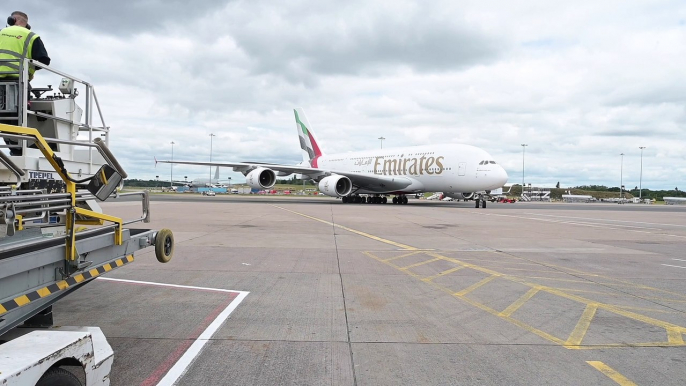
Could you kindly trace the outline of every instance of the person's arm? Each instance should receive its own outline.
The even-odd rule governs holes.
[[[51,60],[40,37],[39,37],[34,40],[31,55],[32,59],[36,60],[41,63],[46,65],[50,65]]]

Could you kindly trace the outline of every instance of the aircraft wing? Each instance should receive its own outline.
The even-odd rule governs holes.
[[[246,163],[242,162],[230,163],[206,162],[176,161],[160,161],[156,160],[156,163],[167,163],[206,166],[210,166],[229,167],[238,172],[248,172],[259,167],[267,168],[276,171],[291,174],[303,174],[315,179],[332,175],[342,175],[348,177],[355,186],[368,190],[381,193],[399,191],[411,185],[413,181],[407,177],[397,176],[375,175],[366,175],[355,173],[296,166],[262,163]]]

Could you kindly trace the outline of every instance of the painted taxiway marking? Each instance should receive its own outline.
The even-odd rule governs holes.
[[[231,314],[245,298],[250,292],[203,287],[179,285],[164,283],[142,281],[102,277],[100,277],[96,280],[101,280],[134,284],[177,288],[195,290],[228,293],[236,295],[223,310],[219,310],[218,314],[183,353],[169,369],[164,363],[149,377],[143,383],[143,385],[151,385],[156,383],[157,386],[170,386],[175,384],[186,372],[189,367],[202,351],[204,347],[220,327],[224,324]],[[160,379],[163,374],[165,376]]]
[[[602,362],[600,361],[585,361],[590,365],[614,381],[618,384],[622,386],[636,386],[636,384],[615,370],[611,368]]]
[[[677,325],[628,310],[622,306],[605,303],[586,298],[561,289],[531,282],[525,277],[499,272],[492,268],[480,266],[435,252],[424,251],[414,247],[405,245],[403,251],[411,251],[400,257],[426,255],[429,261],[443,260],[454,264],[455,268],[427,277],[415,273],[408,267],[398,266],[393,263],[398,257],[382,258],[371,252],[363,252],[368,256],[407,274],[495,316],[554,343],[569,349],[590,349],[620,347],[663,347],[686,346],[683,337],[686,332],[686,327]],[[561,338],[519,320],[512,316],[520,307],[541,292],[583,304],[585,308],[574,329],[568,336]],[[612,344],[583,344],[582,342],[598,310],[604,311],[639,322],[664,329],[667,340],[655,342],[624,342]],[[496,280],[505,280],[529,287],[529,291],[503,310],[499,311],[469,297],[469,293]],[[484,279],[460,291],[455,292],[447,287],[434,282],[433,279],[450,274],[459,269],[469,269],[488,275]],[[276,206],[278,208],[300,216],[324,223],[391,245],[398,245],[398,243],[290,210]],[[592,274],[585,275],[616,280],[608,277]],[[581,271],[571,270],[576,275],[585,274]],[[651,288],[634,284],[633,288]]]
[[[666,264],[662,264],[660,265],[671,267],[681,268],[686,269],[686,267],[682,266],[672,265]]]
[[[276,205],[272,205],[275,207],[280,209],[306,218],[333,226],[365,237],[401,248],[403,250],[416,251],[421,249],[400,243],[385,239],[363,232],[353,229],[328,221],[311,216],[301,213],[290,210]]]

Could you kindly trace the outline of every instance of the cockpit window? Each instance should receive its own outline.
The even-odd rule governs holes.
[[[484,163],[484,161],[482,161],[478,164],[481,165],[485,164]]]
[[[488,162],[491,164],[496,164],[496,162],[491,160],[491,161]]]

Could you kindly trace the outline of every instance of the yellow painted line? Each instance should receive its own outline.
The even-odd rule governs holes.
[[[7,312],[7,311],[1,304],[0,306],[0,314],[3,314]]]
[[[680,330],[672,328],[668,328],[666,329],[668,336],[668,342],[674,344],[683,345],[684,341],[683,337],[684,329]]]
[[[577,324],[565,343],[565,346],[576,346],[580,345],[587,332],[594,317],[598,308],[598,304],[588,304],[585,309],[582,315]]]
[[[60,290],[64,290],[65,289],[69,286],[66,281],[62,280],[62,281],[56,283],[56,284]]]
[[[103,266],[106,272],[108,272],[112,270],[112,268],[110,264],[108,264],[110,263],[106,264]]]
[[[90,273],[92,277],[95,277],[99,275],[99,273],[97,269],[92,269],[88,272]]]
[[[436,261],[443,260],[439,258],[435,258],[433,259],[432,259],[414,264],[400,268],[399,269],[403,270],[407,270],[412,268],[417,267],[422,265],[431,263]]]
[[[422,251],[415,251],[397,256],[395,256],[390,258],[382,259],[382,261],[387,262],[393,261],[394,260],[403,258],[422,253]]]
[[[424,278],[408,270],[404,270],[368,252],[363,252],[368,256],[410,275],[471,304],[476,307],[488,312],[554,343],[565,346],[566,342],[566,341],[505,315],[485,305],[469,299],[465,295],[498,277],[533,288],[570,300],[587,305],[585,314],[589,324],[592,317],[591,312],[592,308],[605,310],[621,316],[655,326],[665,328],[669,337],[670,341],[664,342],[611,344],[599,346],[589,345],[585,347],[578,345],[566,346],[571,349],[606,347],[663,347],[684,346],[683,339],[679,334],[686,334],[686,327],[680,326],[623,309],[619,306],[597,302],[580,296],[574,295],[552,287],[543,286],[528,281],[523,277],[506,274],[484,267],[462,261],[433,252],[424,252],[428,256],[451,262],[464,268],[469,268],[490,275],[477,283],[459,292],[454,292],[449,289]],[[398,243],[326,221],[274,205],[275,207],[294,214],[337,227],[362,236],[388,244],[398,246],[406,250],[416,252],[423,252],[418,248]],[[582,328],[584,323],[577,323],[578,331],[585,331],[589,327]],[[585,276],[608,278],[604,276],[584,273]],[[633,288],[651,289],[648,287],[634,284]],[[583,335],[579,332],[573,340],[583,339]],[[615,283],[595,283],[602,285],[618,285]],[[550,280],[573,281],[563,279],[543,278]],[[632,285],[629,281],[619,285]],[[655,289],[666,294],[671,292]],[[588,281],[579,280],[576,282],[589,283]],[[622,281],[609,278],[614,281]]]
[[[82,274],[78,274],[73,277],[76,282],[76,283],[80,283],[80,282],[84,281],[84,276]]]
[[[324,220],[301,213],[297,212],[279,206],[273,205],[277,208],[306,218],[333,226],[365,237],[388,244],[396,246],[405,250],[417,250],[419,249],[411,246],[385,239],[363,232],[359,231],[340,225]]]
[[[46,288],[48,287],[45,287],[38,290],[37,291],[37,292],[41,298],[51,295],[51,292]]]
[[[435,279],[449,274],[465,268],[466,267],[461,266],[457,266],[457,267],[452,268],[435,275],[423,278],[420,280],[427,282],[431,281]]]
[[[594,283],[587,280],[564,279],[560,278],[555,278],[536,276],[519,276],[523,278],[533,279],[546,280],[555,281],[566,282],[579,283],[590,284],[594,284]]]
[[[600,361],[585,361],[590,365],[614,381],[618,384],[622,386],[637,386],[636,384],[616,371]]]
[[[540,291],[540,288],[531,288],[530,290],[510,305],[498,315],[502,316],[509,317],[525,303],[533,297],[533,296]]]
[[[129,262],[129,263],[134,261],[134,256],[132,255],[128,255],[126,258],[127,262]]]
[[[477,258],[461,258],[461,260],[466,261],[475,261],[483,263],[501,263],[519,265],[529,265],[539,267],[541,267],[541,264],[537,263],[523,262],[516,262],[497,260],[488,260]]]
[[[23,295],[14,299],[14,300],[17,304],[17,305],[21,307],[22,306],[29,303],[30,302],[29,298],[25,295]]]
[[[116,260],[115,263],[117,267],[121,267],[123,264],[121,260]]]
[[[488,283],[498,277],[500,276],[498,275],[492,275],[462,290],[455,293],[453,294],[456,296],[462,297],[467,294],[471,292]]]

